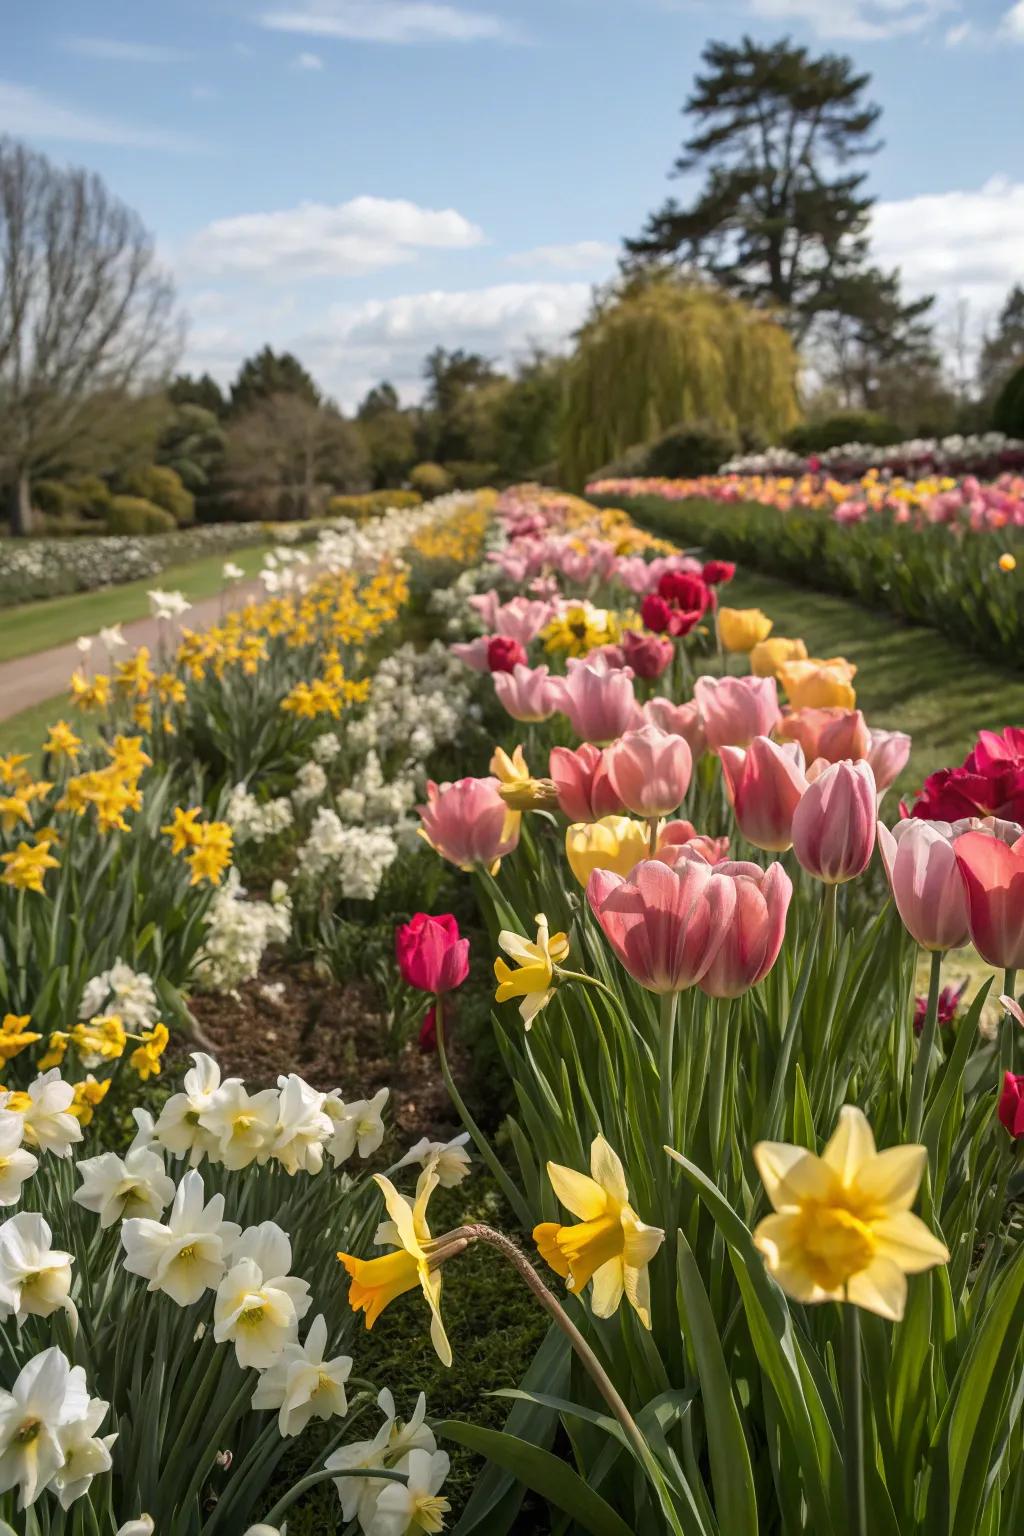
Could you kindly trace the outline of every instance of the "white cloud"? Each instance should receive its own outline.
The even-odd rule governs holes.
[[[1004,177],[994,177],[979,189],[920,195],[903,200],[879,202],[874,208],[871,233],[874,256],[883,267],[900,266],[906,288],[913,294],[936,292],[941,302],[964,298],[978,313],[987,314],[998,309],[1010,288],[1024,270],[1024,182],[1012,182]]]
[[[190,136],[172,132],[145,128],[65,105],[34,88],[0,80],[0,131],[24,138],[49,141],[101,144],[180,151],[196,151],[200,146]]]
[[[1000,32],[1016,41],[1024,42],[1024,0],[1017,0],[1017,3],[1004,13],[1000,25]]]
[[[324,69],[323,61],[319,55],[311,52],[300,52],[293,61],[293,68],[303,71],[320,71]]]
[[[509,265],[520,267],[545,267],[567,271],[587,269],[597,266],[608,267],[617,255],[618,247],[611,243],[594,240],[583,240],[571,243],[543,245],[509,255],[506,260]]]
[[[512,38],[513,32],[500,17],[429,0],[301,0],[296,6],[268,11],[259,16],[260,24],[269,29],[335,38],[396,44],[411,44],[435,41],[464,42]]]
[[[144,64],[163,64],[184,62],[192,56],[177,48],[160,45],[93,36],[71,36],[61,39],[61,46],[68,51],[84,56],[117,62]]]
[[[948,27],[944,40],[947,47],[956,48],[971,40],[973,36],[973,30],[971,24],[967,21]]]
[[[882,40],[919,31],[940,16],[956,8],[953,0],[748,0],[749,8],[755,15],[774,20],[806,23],[821,37],[867,41]]]
[[[185,267],[216,274],[232,272],[279,280],[297,277],[360,275],[411,260],[420,248],[458,249],[481,244],[484,232],[454,209],[434,210],[403,200],[361,196],[341,204],[304,203],[292,209],[222,218],[202,229],[185,251]]]

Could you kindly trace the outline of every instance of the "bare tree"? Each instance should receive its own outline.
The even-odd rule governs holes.
[[[331,406],[317,406],[297,394],[275,394],[254,405],[229,426],[223,472],[228,488],[226,500],[258,518],[303,518],[318,514],[332,491],[346,492],[366,489],[369,483],[367,454],[358,428]]]
[[[157,264],[151,237],[137,215],[109,192],[99,177],[82,169],[63,169],[17,141],[0,137],[0,481],[9,486],[11,532],[23,534],[32,530],[31,480],[36,476],[102,467],[104,454],[124,439],[125,422],[140,399],[163,385],[183,341],[170,278]]]

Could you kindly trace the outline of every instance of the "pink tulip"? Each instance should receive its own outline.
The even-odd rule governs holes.
[[[632,670],[611,668],[603,658],[593,662],[572,658],[567,663],[568,676],[552,680],[558,710],[567,715],[576,734],[584,741],[603,744],[611,741],[640,723],[642,718],[633,690]]]
[[[721,945],[699,984],[701,990],[711,997],[736,997],[761,981],[776,962],[784,938],[786,918],[792,895],[792,883],[781,863],[773,863],[765,870],[750,862],[726,861],[715,865],[715,874],[734,882],[736,894],[735,909]]]
[[[495,620],[496,615],[501,606],[501,599],[496,589],[492,588],[488,591],[470,596],[468,600],[469,606],[475,610],[485,628],[492,633],[498,633]]]
[[[647,989],[660,994],[678,992],[698,983],[711,966],[735,910],[737,885],[697,859],[680,859],[675,868],[659,860],[640,862],[627,879],[606,870],[593,870],[587,886],[587,900],[615,954],[631,976]]]
[[[546,720],[555,712],[556,705],[547,666],[543,665],[533,668],[517,663],[510,672],[493,672],[492,676],[497,697],[512,718],[522,722],[534,722]]]
[[[714,752],[724,745],[747,747],[755,736],[769,736],[780,717],[777,688],[774,677],[760,678],[752,676],[715,678],[700,676],[695,683],[694,694],[704,725],[709,746]]]
[[[674,856],[679,849],[685,847],[689,855],[698,854],[702,861],[710,865],[717,865],[728,857],[730,839],[726,836],[716,838],[703,834],[698,834],[690,821],[680,819],[667,822],[661,828],[658,835],[656,857],[670,864],[674,863]]]
[[[741,832],[748,842],[766,851],[783,852],[793,844],[792,827],[794,814],[808,786],[803,754],[796,741],[779,744],[764,736],[756,736],[746,751],[739,747],[722,746],[719,752],[727,793]]]
[[[776,728],[776,736],[783,740],[799,743],[808,764],[821,757],[832,763],[844,760],[860,760],[868,757],[871,739],[863,714],[858,708],[850,710],[837,707],[805,707],[797,710],[787,710]]]
[[[612,786],[601,749],[587,742],[574,750],[558,746],[551,750],[549,762],[549,773],[557,788],[560,808],[573,823],[592,822],[609,815],[621,814],[625,808]]]
[[[551,604],[541,601],[532,601],[523,596],[518,596],[507,603],[494,609],[493,617],[487,621],[490,628],[497,634],[516,639],[525,647],[529,646],[551,618],[552,610]]]
[[[449,648],[454,656],[475,671],[479,673],[486,673],[490,671],[488,652],[492,636],[485,635],[468,642],[451,644]]]
[[[968,942],[970,931],[966,890],[954,853],[952,828],[946,823],[907,818],[897,823],[891,831],[879,821],[877,831],[879,849],[900,918],[914,940],[926,950],[940,951],[962,946]]]
[[[592,664],[602,658],[611,668],[623,669],[626,665],[626,658],[623,648],[615,643],[605,643],[588,652],[585,659]]]
[[[1009,846],[998,837],[981,831],[972,831],[956,838],[952,847],[967,890],[970,932],[975,948],[988,964],[1007,970],[1024,970],[1024,835]]]
[[[674,646],[669,639],[650,633],[627,631],[623,634],[622,647],[625,663],[632,668],[636,676],[648,680],[657,679],[671,663],[674,655]]]
[[[793,816],[792,829],[793,848],[799,862],[809,873],[829,884],[843,883],[860,875],[869,864],[875,841],[876,785],[868,763],[843,761],[825,768],[804,793]]]
[[[671,734],[680,736],[688,742],[694,762],[707,751],[707,739],[697,703],[694,699],[681,704],[675,704],[663,697],[657,696],[647,701],[643,707],[644,718],[650,723]]]
[[[649,723],[620,737],[605,752],[605,764],[613,788],[628,810],[647,819],[658,818],[671,814],[684,799],[692,776],[692,757],[688,745],[682,737],[670,734]]]
[[[490,867],[518,845],[521,816],[510,811],[498,792],[499,782],[495,777],[467,778],[439,785],[430,780],[427,785],[427,804],[418,808],[422,824],[419,833],[441,855],[465,871],[479,866]]]
[[[912,744],[910,736],[904,732],[871,729],[869,733],[870,741],[867,760],[872,769],[880,796],[895,780],[903,770],[908,762]]]

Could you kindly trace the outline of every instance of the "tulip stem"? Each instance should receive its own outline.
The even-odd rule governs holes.
[[[656,857],[658,845],[659,821],[659,817],[652,817],[648,819],[649,841],[649,850],[648,857],[653,860]]]
[[[1000,1068],[997,1089],[1001,1091],[1005,1073],[1014,1071],[1015,1049],[1015,1020],[1008,1011],[1001,1026],[999,1057]],[[1007,966],[1004,973],[1003,984],[1003,995],[1015,1000],[1017,974],[1016,969]]]
[[[863,1402],[860,1317],[858,1308],[847,1300],[841,1305],[843,1325],[842,1372],[844,1410],[844,1468],[849,1521],[848,1526],[849,1536],[867,1536],[863,1432]]]
[[[673,1091],[674,1061],[674,1045],[677,992],[663,993],[660,1000],[659,1106],[661,1131],[666,1145],[675,1145],[674,1132],[674,1096]]]
[[[940,987],[942,956],[940,950],[932,952],[927,1008],[912,1076],[906,1140],[911,1143],[917,1143],[920,1137],[928,1075],[935,1043]]]

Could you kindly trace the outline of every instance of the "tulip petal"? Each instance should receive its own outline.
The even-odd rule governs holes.
[[[548,1175],[556,1196],[563,1205],[581,1220],[586,1221],[595,1220],[606,1213],[607,1197],[604,1189],[591,1178],[568,1167],[549,1162],[547,1166]]]
[[[908,1211],[901,1211],[894,1215],[871,1223],[872,1235],[876,1242],[878,1255],[896,1264],[906,1273],[919,1273],[938,1264],[947,1263],[950,1256],[947,1248],[929,1229],[922,1220]]]
[[[867,1268],[852,1277],[847,1285],[847,1298],[850,1303],[895,1322],[902,1320],[906,1302],[907,1290],[906,1276],[900,1266],[889,1258],[877,1255]]]

